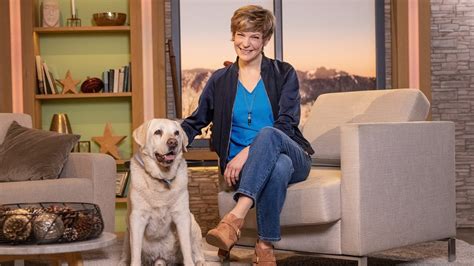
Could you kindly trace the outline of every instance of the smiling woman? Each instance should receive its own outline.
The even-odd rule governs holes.
[[[178,70],[182,91],[182,113],[183,117],[189,116],[195,109],[204,85],[208,80],[213,71],[223,66],[224,61],[234,61],[236,55],[231,43],[232,37],[231,30],[229,26],[229,19],[237,8],[247,3],[257,4],[270,10],[273,10],[273,0],[268,0],[248,1],[232,0],[224,1],[202,0],[198,1],[194,0],[179,0],[179,10],[174,9],[172,10],[180,15],[171,17],[179,19],[180,29],[174,29],[174,38],[178,38],[181,48],[177,53],[178,60],[181,64]],[[265,48],[265,54],[270,57],[274,56],[274,46],[271,40]],[[210,136],[210,130],[204,129],[204,135]],[[195,14],[200,14],[200,16],[195,16]]]

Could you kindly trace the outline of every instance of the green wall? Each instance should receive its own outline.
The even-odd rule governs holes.
[[[127,203],[116,203],[116,212],[115,219],[116,217],[115,224],[115,232],[125,232],[126,228],[127,207]]]
[[[129,17],[128,0],[75,0],[77,15],[81,20],[82,26],[89,26],[93,25],[92,14],[96,13],[105,12],[118,12],[127,14],[127,20],[125,25],[129,25]],[[67,18],[71,17],[71,9],[70,0],[59,0],[60,11],[61,17],[60,22],[60,26],[66,26]],[[39,22],[38,20],[38,25],[40,25]],[[43,1],[39,1],[40,3]]]

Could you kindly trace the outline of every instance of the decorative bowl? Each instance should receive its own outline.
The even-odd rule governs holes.
[[[126,19],[127,15],[125,13],[113,12],[104,12],[100,13],[94,13],[93,15],[93,19],[96,25],[99,26],[120,26],[125,24]]]

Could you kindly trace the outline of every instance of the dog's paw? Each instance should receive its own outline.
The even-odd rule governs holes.
[[[162,260],[163,259],[159,259],[155,261],[154,266],[166,266],[166,261]]]

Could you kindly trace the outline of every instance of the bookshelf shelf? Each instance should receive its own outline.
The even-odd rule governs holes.
[[[40,95],[35,95],[35,99],[40,100],[50,100],[71,99],[92,98],[104,98],[125,97],[132,97],[132,92],[124,92],[122,93],[89,93],[67,94],[62,94],[44,95],[38,94]]]
[[[127,203],[127,197],[119,198],[121,197],[116,197],[116,198],[115,202],[118,203]]]
[[[49,33],[53,34],[70,33],[79,33],[84,32],[88,33],[95,32],[99,33],[110,32],[129,32],[130,30],[130,26],[85,26],[81,27],[62,27],[52,28],[36,27],[32,30],[37,33]]]

